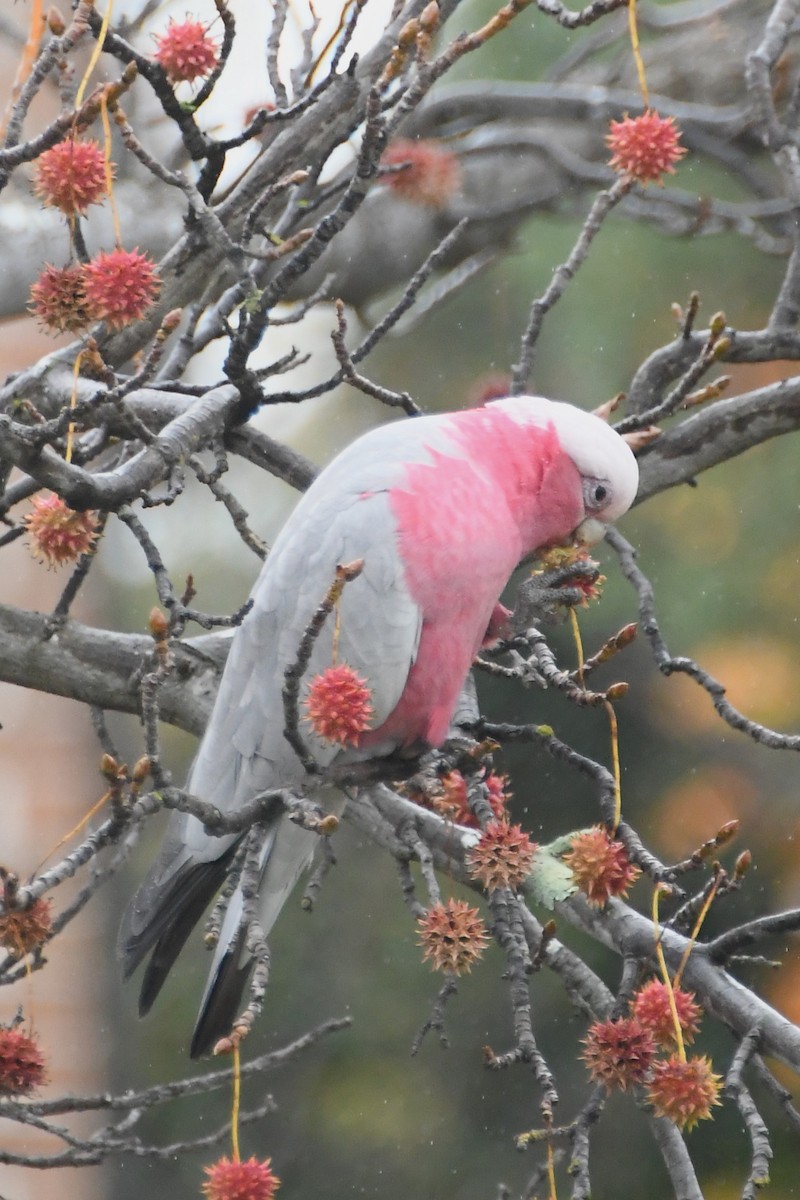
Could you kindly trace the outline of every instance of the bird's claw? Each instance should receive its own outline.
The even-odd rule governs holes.
[[[581,560],[530,575],[519,587],[516,603],[511,620],[512,628],[517,635],[534,625],[559,623],[565,619],[567,611],[584,603],[601,578],[598,564],[590,560]]]

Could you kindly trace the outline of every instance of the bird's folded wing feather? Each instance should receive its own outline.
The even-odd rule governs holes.
[[[372,691],[374,728],[380,725],[397,705],[417,651],[423,616],[407,589],[388,492],[351,487],[341,471],[336,486],[304,497],[282,531],[252,593],[253,606],[235,636],[210,722],[187,782],[188,791],[230,813],[263,790],[300,784],[305,771],[284,735],[285,717],[282,693],[285,669],[295,661],[303,633],[334,579],[336,565],[363,558],[363,573],[345,588],[339,606],[336,661],[348,663],[365,678]],[[120,951],[128,974],[183,909],[197,921],[198,893],[218,888],[220,872],[208,867],[230,853],[237,836],[211,837],[195,817],[174,813],[157,863],[131,902],[120,933]],[[333,663],[334,617],[330,617],[314,644],[305,682]],[[302,687],[300,729],[317,761],[326,766],[341,751],[315,737],[302,719]],[[308,854],[313,852],[315,838],[308,834]]]

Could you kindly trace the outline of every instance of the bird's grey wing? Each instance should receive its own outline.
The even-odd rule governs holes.
[[[422,627],[422,615],[408,592],[394,538],[394,523],[386,493],[344,498],[333,518],[326,514],[326,537],[304,556],[299,545],[282,559],[280,572],[263,576],[254,593],[254,611],[264,613],[264,623],[282,607],[277,599],[281,589],[291,588],[297,600],[293,619],[271,630],[270,644],[278,647],[276,672],[234,673],[240,679],[242,712],[233,734],[249,790],[296,782],[299,764],[283,734],[284,714],[281,692],[284,670],[295,661],[302,634],[334,579],[336,565],[363,558],[363,574],[346,587],[340,603],[336,652],[338,661],[347,662],[365,678],[372,692],[373,725],[380,726],[397,704],[415,657]],[[241,924],[243,901],[238,888],[228,907],[196,1023],[191,1049],[192,1058],[206,1054],[234,1021],[249,972],[249,957]],[[267,935],[301,872],[309,865],[318,844],[317,837],[282,816],[265,835],[258,900],[258,919],[262,932]],[[334,619],[330,620],[314,644],[304,679],[308,680],[333,662]],[[319,763],[329,763],[339,751],[318,739],[303,726],[303,735]],[[329,810],[342,811],[343,799],[329,792],[324,801]],[[278,739],[273,732],[276,722],[282,734]]]
[[[382,722],[398,701],[416,653],[423,618],[406,587],[387,493],[356,490],[344,480],[331,495],[307,493],[285,526],[253,591],[253,606],[234,637],[212,716],[187,783],[188,790],[228,813],[263,790],[300,784],[305,772],[284,735],[285,719],[282,691],[285,670],[296,658],[302,634],[333,580],[337,564],[363,558],[363,575],[346,587],[340,606],[338,656],[364,675],[372,689],[376,725]],[[224,878],[238,842],[236,835],[212,837],[195,817],[174,812],[159,859],[133,899],[121,925],[119,950],[126,976],[155,947],[139,1003],[142,1012],[149,1008],[193,925]],[[268,909],[260,914],[264,928],[272,924],[290,887],[313,853],[316,836],[291,826],[300,835],[271,868],[266,862],[261,893]],[[332,664],[334,623],[331,619],[313,647],[305,680]],[[322,766],[331,761],[339,749],[317,740],[302,726],[311,749]],[[211,977],[220,977],[220,961],[228,949],[222,939]]]

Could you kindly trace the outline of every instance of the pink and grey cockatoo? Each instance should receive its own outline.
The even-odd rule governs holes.
[[[301,637],[334,578],[337,565],[363,559],[363,573],[345,588],[339,606],[337,661],[353,668],[369,684],[374,712],[370,726],[348,750],[323,741],[304,728],[305,739],[319,764],[442,745],[472,662],[486,636],[502,591],[518,563],[539,549],[576,540],[590,544],[632,505],[639,474],[631,448],[603,420],[569,405],[522,395],[465,411],[423,417],[386,425],[359,438],[324,470],[301,499],[277,539],[252,593],[252,607],[236,632],[211,717],[187,783],[187,790],[228,813],[267,789],[302,786],[306,772],[286,737],[282,688],[286,669],[296,662]],[[159,859],[130,904],[121,929],[120,950],[127,976],[152,948],[141,991],[140,1012],[148,1011],[189,933],[224,880],[241,835],[210,836],[195,817],[174,812]],[[195,1058],[232,1029],[251,964],[242,924],[243,900],[237,888],[226,912],[190,1049]],[[296,880],[312,859],[317,838],[281,813],[270,821],[263,844],[257,917],[267,935]],[[333,621],[328,622],[315,643],[304,679],[306,683],[333,663]]]

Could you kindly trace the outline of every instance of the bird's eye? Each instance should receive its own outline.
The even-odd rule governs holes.
[[[587,512],[595,512],[601,510],[609,501],[611,494],[610,488],[606,483],[596,479],[584,479],[584,503]]]

